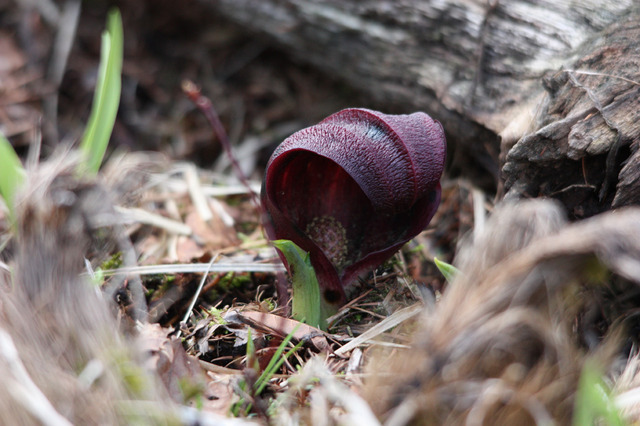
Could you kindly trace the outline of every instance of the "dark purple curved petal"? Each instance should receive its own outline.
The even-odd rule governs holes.
[[[274,152],[267,166],[261,197],[272,226],[267,227],[269,239],[291,239],[309,253],[320,283],[325,291],[325,298],[339,304],[345,301],[344,287],[362,273],[377,266],[427,226],[440,201],[440,178],[444,166],[446,145],[443,130],[439,123],[423,113],[407,115],[388,115],[366,109],[347,109],[332,115],[316,125],[300,131],[285,140]]]

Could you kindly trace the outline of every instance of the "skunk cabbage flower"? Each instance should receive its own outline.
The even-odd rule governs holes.
[[[266,231],[269,238],[290,240],[309,253],[311,263],[315,269],[325,303],[337,307],[346,301],[345,288],[361,274],[370,271],[388,259],[404,244],[423,230],[432,218],[440,202],[441,189],[439,180],[444,168],[446,145],[444,133],[441,124],[422,112],[405,115],[388,115],[365,109],[345,109],[330,116],[318,124],[297,132],[281,143],[268,162],[261,193],[261,200],[267,213]],[[286,259],[279,253],[286,266]]]

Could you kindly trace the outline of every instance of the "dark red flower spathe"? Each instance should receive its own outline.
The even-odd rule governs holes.
[[[261,196],[270,223],[266,227],[269,239],[289,239],[309,253],[325,299],[329,304],[340,305],[346,301],[344,288],[359,275],[376,267],[389,258],[404,244],[423,230],[434,215],[440,200],[440,178],[444,167],[446,148],[444,132],[440,124],[422,112],[405,115],[388,115],[365,109],[346,109],[330,116],[318,124],[302,130],[289,137],[275,150],[267,165]]]

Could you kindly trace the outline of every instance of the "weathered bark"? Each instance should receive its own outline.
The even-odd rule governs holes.
[[[568,70],[561,71],[545,80],[546,96],[536,117],[535,131],[522,137],[508,152],[504,172],[506,178],[505,186],[514,196],[548,196],[560,199],[574,217],[589,216],[609,208],[640,203],[640,43],[640,21],[635,17],[611,26],[599,37],[583,49],[586,53]]]
[[[450,172],[462,172],[477,180],[483,173],[498,182],[500,141],[503,148],[503,161],[509,148],[529,130],[535,133],[540,127],[529,128],[536,106],[544,95],[543,79],[563,69],[594,67],[607,59],[606,40],[599,36],[602,31],[612,33],[621,19],[640,16],[636,2],[629,0],[608,1],[588,0],[577,2],[550,0],[473,1],[469,0],[422,1],[416,0],[394,1],[366,0],[202,0],[212,5],[216,10],[255,31],[266,35],[292,55],[344,80],[370,95],[373,100],[405,110],[422,109],[443,123],[452,149]],[[510,156],[506,174],[508,186],[526,187],[529,194],[535,183],[515,174],[524,172],[516,163],[528,164],[532,158]],[[556,86],[593,78],[581,74],[562,72],[559,77],[550,77]],[[627,90],[632,83],[609,77],[609,98]],[[622,54],[635,54],[632,48],[638,37],[626,39],[628,49],[614,48]],[[554,119],[550,116],[540,117],[535,122],[546,126]],[[610,63],[605,72],[618,76],[617,66]],[[577,59],[595,53],[594,49],[602,53],[590,61]],[[609,152],[612,143],[604,142],[598,154]],[[620,134],[626,136],[625,123],[611,119],[618,124]],[[584,126],[574,134],[594,135]],[[622,185],[632,185],[630,177],[621,177]],[[619,195],[616,203],[625,203],[631,198]],[[623,75],[632,80],[634,71],[628,70]],[[595,155],[585,148],[582,153],[588,157]],[[583,158],[574,150],[572,160]],[[564,96],[560,86],[555,96]],[[560,138],[557,143],[566,145],[567,141]],[[609,104],[602,98],[603,109]]]

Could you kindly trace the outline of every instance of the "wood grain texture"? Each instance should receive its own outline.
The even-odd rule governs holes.
[[[505,186],[510,192],[509,196],[528,197],[548,196],[560,199],[574,217],[589,216],[611,208],[640,203],[640,69],[640,23],[635,16],[613,25],[583,49],[585,53],[568,69],[559,71],[544,81],[546,93],[535,120],[535,130],[521,138],[509,151],[504,169]]]

